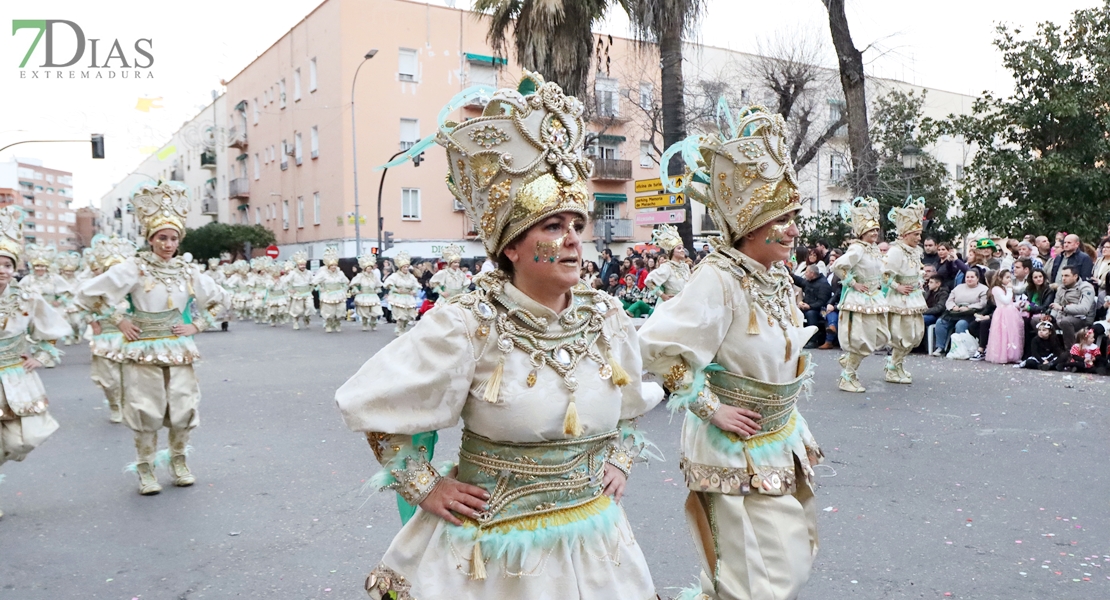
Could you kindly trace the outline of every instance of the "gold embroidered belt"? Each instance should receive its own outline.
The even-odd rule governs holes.
[[[464,429],[459,457],[458,480],[484,488],[490,492],[489,510],[479,513],[477,521],[480,529],[522,518],[533,517],[582,506],[602,496],[604,465],[614,441],[619,434],[616,430],[590,437],[548,442],[526,443],[498,442]]]
[[[311,285],[296,285],[292,287],[292,291],[299,296],[306,296],[311,294]]]
[[[707,371],[707,386],[724,404],[757,412],[761,415],[760,422],[761,430],[755,437],[776,433],[787,426],[803,387],[811,377],[806,366],[809,360],[809,355],[803,353],[799,358],[801,362],[798,370],[803,374],[790,382],[775,384],[725,371]]]
[[[10,337],[0,338],[0,369],[8,368],[14,366],[22,364],[25,351],[24,337],[21,335],[16,335]]]
[[[349,285],[341,282],[330,282],[322,284],[322,290],[326,292],[341,291],[346,290]]]
[[[119,329],[115,324],[110,321],[105,319],[100,321],[99,322],[101,334],[105,334],[120,333]]]
[[[921,277],[913,275],[895,275],[893,278],[894,282],[899,285],[911,285],[914,290],[921,289],[922,285]]]
[[[171,309],[166,311],[156,312],[135,311],[129,316],[133,324],[140,328],[139,340],[149,340],[173,337],[178,337],[172,331],[172,327],[184,323],[182,313],[175,309]]]

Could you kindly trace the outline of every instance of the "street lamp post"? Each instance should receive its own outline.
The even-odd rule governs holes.
[[[357,172],[358,168],[357,155],[357,136],[355,122],[355,107],[354,103],[355,95],[355,85],[357,81],[357,76],[363,64],[374,57],[377,53],[377,49],[371,49],[364,55],[364,59],[357,68],[352,81],[351,102],[352,144],[353,174],[354,200],[356,247],[356,256],[361,256],[360,210],[358,191],[358,181]]]
[[[911,181],[919,164],[921,152],[919,148],[911,144],[907,144],[902,150],[902,157],[903,169],[906,181],[906,196],[909,197],[911,193]]]
[[[389,167],[383,167],[378,190],[377,201],[377,246],[379,259],[384,255],[383,242],[382,236],[383,232],[382,203],[382,197],[385,177]],[[422,160],[423,152],[421,152],[413,158],[414,165],[418,168]],[[390,163],[399,156],[407,152],[407,150],[401,150],[390,157],[386,164]]]

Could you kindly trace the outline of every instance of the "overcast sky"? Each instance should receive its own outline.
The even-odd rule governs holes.
[[[319,4],[322,0],[200,0],[178,1],[120,0],[93,2],[86,0],[39,0],[33,4],[4,2],[0,6],[0,25],[19,19],[56,19],[77,22],[87,38],[98,38],[101,63],[117,38],[128,61],[146,60],[133,50],[136,39],[151,38],[154,78],[137,80],[20,79],[18,67],[36,33],[22,30],[0,42],[0,80],[5,86],[0,98],[0,146],[26,139],[87,139],[90,132],[105,133],[108,159],[91,161],[88,144],[29,144],[0,152],[0,160],[8,161],[13,155],[40,158],[46,166],[74,172],[76,207],[96,201],[212,99],[212,91],[221,92],[220,80],[232,77]],[[996,23],[1005,22],[1030,30],[1038,21],[1066,22],[1074,10],[1101,5],[1101,0],[958,0],[919,2],[883,0],[848,0],[848,18],[858,47],[872,46],[866,55],[870,75],[900,79],[920,85],[975,95],[986,89],[1008,94],[1011,84],[992,45]],[[744,51],[755,51],[759,40],[804,31],[828,41],[827,16],[820,0],[776,0],[772,3],[737,0],[708,0],[707,14],[697,42]],[[622,15],[613,15],[603,31],[627,36],[627,24]],[[135,109],[141,98],[162,98],[147,113]],[[27,64],[27,70],[43,62],[41,47]],[[470,5],[468,1],[430,0],[432,4]],[[830,43],[827,66],[836,66]]]

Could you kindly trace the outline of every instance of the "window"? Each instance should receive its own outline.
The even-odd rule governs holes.
[[[320,195],[318,191],[313,194],[313,200],[314,204],[313,208],[314,212],[314,225],[319,225],[321,222],[321,206]]]
[[[297,228],[304,228],[304,201],[303,197],[297,197]]]
[[[263,93],[263,99],[264,103],[269,103],[272,101],[271,98],[271,94],[269,89],[265,89]]]
[[[48,225],[47,228],[47,232],[50,233],[55,233],[56,231],[56,227],[53,225]]]
[[[294,86],[293,98],[295,102],[301,100],[300,68],[296,68],[294,72],[293,82]]]
[[[260,179],[260,171],[261,167],[260,162],[260,158],[258,153],[255,153],[253,158],[254,176],[255,181]]]
[[[283,229],[289,229],[289,200],[283,200],[282,207],[282,211]]]
[[[618,203],[606,202],[601,204],[601,220],[615,220],[619,219]]]
[[[260,108],[258,98],[255,98],[253,103],[252,112],[253,124],[257,125],[259,123],[260,113]]]
[[[256,207],[255,212],[255,224],[261,224],[261,209],[260,207]]]
[[[282,170],[286,170],[288,167],[288,155],[289,153],[288,148],[289,146],[287,140],[283,140],[281,148],[280,167]]]
[[[295,161],[296,165],[301,165],[303,156],[302,150],[303,150],[302,138],[302,134],[299,132],[295,133],[294,154]]]
[[[844,161],[842,157],[835,155],[830,155],[830,168],[829,175],[830,185],[838,185],[845,175],[846,170]]]
[[[469,85],[473,86],[482,85],[497,88],[498,84],[498,73],[497,69],[494,65],[481,63],[471,62],[469,65]]]
[[[640,166],[642,167],[649,168],[653,166],[652,151],[652,146],[650,141],[640,141]]]
[[[46,181],[49,183],[54,183],[54,178],[52,174],[47,174],[46,177]]]
[[[279,105],[283,110],[286,106],[286,83],[284,78],[279,81]]]
[[[46,213],[47,219],[50,220],[54,220],[55,218],[55,214],[53,213]]]
[[[420,138],[419,133],[419,123],[418,119],[410,119],[402,118],[400,121],[400,150],[407,150],[418,142]]]
[[[399,49],[398,77],[400,81],[404,81],[413,82],[417,81],[417,71],[418,67],[417,54],[417,50],[405,49]]]
[[[596,145],[592,146],[588,151],[589,154],[596,159],[615,159],[619,158],[619,150],[617,146],[598,141]]]
[[[420,220],[420,190],[411,188],[402,188],[402,220]]]
[[[46,200],[46,206],[49,208],[53,208],[53,204],[52,200]]]
[[[840,214],[842,204],[842,200],[833,199],[830,203],[830,209],[833,214],[838,215]]]
[[[310,134],[310,150],[312,159],[317,159],[319,152],[319,145],[318,126],[313,125],[311,129]]]
[[[965,166],[961,164],[956,164],[954,167],[955,177],[956,181],[963,181],[965,177]]]
[[[58,233],[62,233],[63,234],[68,233],[68,228],[65,226],[58,226]]]
[[[317,59],[314,57],[310,59],[309,66],[309,86],[308,88],[309,92],[314,92],[317,88]]]
[[[642,108],[649,109],[653,103],[653,83],[642,82],[644,83],[640,83],[639,92],[639,103]]]
[[[845,108],[845,104],[840,101],[835,101],[829,100],[829,124],[834,123],[842,118]],[[835,135],[839,137],[847,136],[847,128],[846,124],[836,130]]]
[[[598,77],[596,81],[595,89],[597,100],[597,106],[598,114],[603,117],[615,117],[619,116],[619,80],[602,77]]]

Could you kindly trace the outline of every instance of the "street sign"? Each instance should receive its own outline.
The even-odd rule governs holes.
[[[665,194],[635,197],[635,209],[653,208],[671,206],[680,206],[685,204],[684,194],[680,193],[676,194]]]
[[[635,215],[635,225],[647,225],[677,223],[685,222],[686,215],[685,210],[671,210],[669,211],[650,211],[640,212]]]
[[[272,259],[276,260],[279,256],[279,251],[278,247],[274,245],[271,245],[266,248],[265,254]]]
[[[655,191],[663,191],[662,183],[660,178],[653,178],[655,179],[635,180],[635,192],[637,194]],[[670,178],[675,187],[681,187],[683,184],[683,176],[677,176]]]

